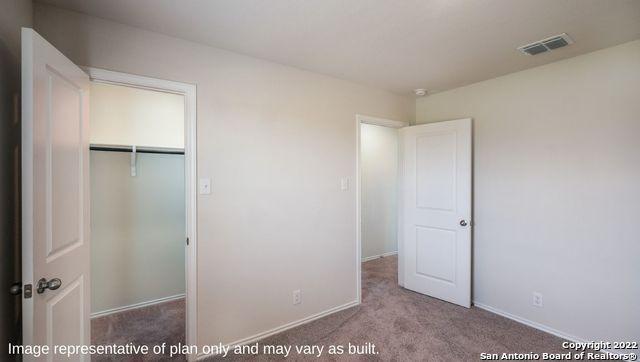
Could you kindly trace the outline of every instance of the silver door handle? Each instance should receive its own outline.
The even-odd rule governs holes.
[[[459,223],[461,227],[462,225],[463,227],[468,225],[467,221],[463,219],[462,220],[461,219]]]
[[[19,282],[15,282],[17,283],[12,284],[9,290],[9,293],[12,295],[21,295],[22,293],[22,284]]]
[[[62,284],[62,281],[58,278],[54,278],[48,281],[47,282],[46,278],[42,278],[38,281],[37,286],[37,293],[40,294],[44,293],[47,289],[51,290],[55,290],[59,288]]]

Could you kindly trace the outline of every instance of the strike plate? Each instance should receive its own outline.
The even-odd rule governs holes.
[[[25,286],[24,284],[23,294],[25,299],[28,299],[32,297],[32,285],[30,284],[26,284]]]

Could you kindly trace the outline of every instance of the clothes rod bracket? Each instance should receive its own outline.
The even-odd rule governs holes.
[[[131,172],[131,176],[134,177],[137,175],[136,162],[136,147],[134,144],[132,147],[132,152],[130,156],[130,162]]]

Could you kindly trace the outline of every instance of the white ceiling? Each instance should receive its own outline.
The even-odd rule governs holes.
[[[45,3],[134,26],[292,66],[406,94],[415,88],[426,88],[432,91],[442,91],[640,38],[640,1],[634,0],[323,0],[39,0]],[[532,57],[519,53],[515,47],[563,32],[568,33],[576,43],[565,48]]]

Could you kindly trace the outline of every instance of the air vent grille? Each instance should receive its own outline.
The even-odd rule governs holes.
[[[528,55],[535,55],[557,49],[568,45],[573,43],[572,39],[565,33],[557,35],[535,42],[520,47],[517,49]]]

